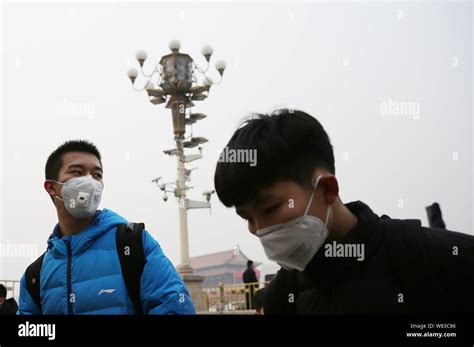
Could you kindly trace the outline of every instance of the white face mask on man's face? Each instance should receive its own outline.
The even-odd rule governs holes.
[[[275,261],[283,268],[288,270],[295,269],[299,271],[303,271],[325,241],[329,232],[327,228],[328,221],[332,206],[328,206],[325,222],[318,218],[308,214],[319,180],[322,176],[318,176],[303,216],[294,219],[287,222],[270,226],[256,231],[256,235],[259,237],[266,254],[269,259]]]
[[[53,180],[49,180],[62,185],[61,193],[62,197],[54,196],[58,199],[64,202],[66,210],[73,216],[80,219],[90,218],[94,215],[100,203],[103,189],[103,183],[95,179],[90,175],[85,176],[75,177],[63,183]]]

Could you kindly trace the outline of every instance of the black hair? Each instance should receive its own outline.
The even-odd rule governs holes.
[[[214,177],[215,189],[220,200],[227,207],[237,206],[247,203],[257,197],[258,191],[263,188],[267,187],[279,180],[290,180],[310,189],[312,185],[313,173],[315,168],[327,169],[331,174],[335,175],[335,163],[333,149],[328,135],[318,120],[303,111],[286,109],[282,109],[269,114],[255,114],[246,120],[242,124],[234,133],[226,147],[227,151],[243,149],[256,150],[256,165],[252,166],[248,163],[236,162],[226,162],[221,156],[217,164]]]
[[[6,287],[2,284],[0,284],[0,298],[6,298],[7,292],[7,291]]]
[[[247,268],[249,268],[253,265],[253,261],[252,260],[248,260],[247,263]]]
[[[97,148],[93,143],[83,140],[71,140],[65,142],[61,145],[54,151],[50,154],[47,160],[45,168],[45,179],[58,180],[60,170],[63,164],[62,158],[64,154],[71,152],[80,152],[91,153],[97,157],[102,167],[101,157],[100,153]]]

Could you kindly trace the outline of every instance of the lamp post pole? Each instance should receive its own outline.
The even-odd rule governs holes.
[[[179,270],[180,273],[192,273],[193,271],[191,267],[189,255],[188,227],[187,218],[186,199],[185,174],[183,140],[181,137],[176,138],[177,158],[177,180],[176,184],[177,188],[177,194],[179,205],[179,214],[180,236],[180,252],[181,256]]]

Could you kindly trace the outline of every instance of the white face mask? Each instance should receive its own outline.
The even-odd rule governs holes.
[[[80,219],[88,218],[92,217],[100,204],[104,184],[96,180],[90,175],[85,176],[75,177],[70,179],[63,183],[52,180],[50,180],[62,185],[61,194],[63,198],[56,196],[54,197],[64,202],[66,210],[73,216]]]
[[[325,222],[314,216],[308,215],[317,185],[321,176],[318,176],[316,182],[303,216],[296,218],[285,223],[270,226],[256,231],[256,235],[259,237],[268,258],[276,262],[282,267],[287,270],[295,269],[299,271],[303,271],[325,241],[328,235],[327,225],[332,206],[328,206],[328,208]]]

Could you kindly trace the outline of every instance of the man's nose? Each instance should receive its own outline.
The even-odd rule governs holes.
[[[248,227],[250,232],[255,235],[257,230],[263,229],[273,224],[270,223],[270,222],[262,220],[256,220],[252,223],[249,222]]]
[[[257,230],[258,229],[254,226],[252,226],[249,222],[248,225],[248,229],[251,234],[255,235]]]

